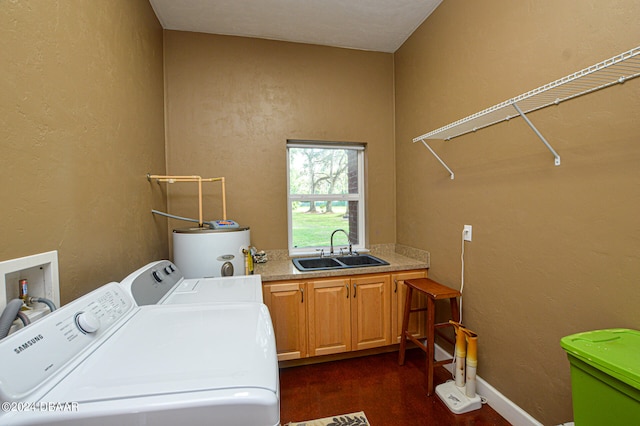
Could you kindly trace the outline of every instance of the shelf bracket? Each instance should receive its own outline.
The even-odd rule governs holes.
[[[450,173],[450,177],[453,181],[454,177],[454,173],[453,172],[446,164],[435,152],[426,142],[424,139],[420,139],[420,140],[429,150],[449,173]]]
[[[555,166],[559,166],[561,162],[560,157],[557,153],[544,137],[533,124],[526,116],[518,106],[516,102],[511,103],[518,113],[525,121],[534,132],[538,136],[553,155],[555,159],[554,162]]]

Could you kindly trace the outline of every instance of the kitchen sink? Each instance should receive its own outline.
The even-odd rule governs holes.
[[[388,262],[385,261],[370,255],[356,255],[354,256],[342,256],[337,258],[338,261],[350,267],[375,266],[384,265],[388,265]]]
[[[342,269],[375,266],[388,265],[389,263],[372,255],[366,254],[358,254],[354,255],[333,257],[319,257],[297,258],[292,259],[294,266],[301,271],[310,271],[325,270]]]
[[[310,270],[325,269],[340,268],[344,266],[333,258],[327,257],[314,257],[312,258],[306,258],[294,259],[294,265],[300,270]]]

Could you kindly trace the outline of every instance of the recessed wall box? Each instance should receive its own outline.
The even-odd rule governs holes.
[[[58,258],[57,250],[0,262],[0,312],[5,308],[8,302],[19,297],[19,282],[22,278],[27,280],[28,296],[50,299],[56,307],[60,305]],[[23,312],[32,322],[49,313],[50,309],[47,305],[40,303],[34,303]],[[22,327],[22,322],[18,319],[11,328],[10,333]]]

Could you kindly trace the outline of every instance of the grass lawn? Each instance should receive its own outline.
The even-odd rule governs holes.
[[[343,229],[348,233],[348,228],[349,224],[348,219],[343,218],[346,211],[346,206],[333,206],[333,213],[306,213],[308,206],[297,209],[292,215],[293,239],[294,246],[299,248],[317,246],[329,246],[331,233],[337,229]],[[341,232],[334,235],[334,246],[347,246],[348,242],[347,237]]]

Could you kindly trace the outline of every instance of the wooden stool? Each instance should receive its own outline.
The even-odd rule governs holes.
[[[443,323],[435,323],[435,301],[441,299],[450,299],[451,319],[457,322],[460,320],[460,316],[457,298],[462,294],[457,290],[452,289],[427,278],[419,278],[414,279],[404,280],[407,287],[403,320],[399,353],[399,365],[404,365],[406,345],[407,338],[413,342],[426,353],[426,367],[425,380],[427,392],[427,396],[432,396],[434,389],[434,368],[452,362],[452,359],[437,361],[434,360],[435,337],[436,329],[452,325],[447,322]],[[427,310],[427,315],[426,332],[427,336],[424,344],[421,342],[408,331],[409,315],[415,312]],[[411,309],[412,296],[414,290],[424,293],[427,297],[427,306],[424,308]],[[443,335],[443,337],[452,343],[455,344],[452,340]]]

